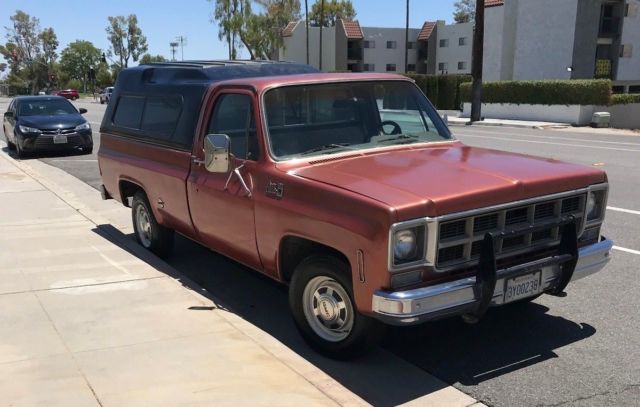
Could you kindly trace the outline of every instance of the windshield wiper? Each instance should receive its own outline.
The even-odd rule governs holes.
[[[330,143],[332,144],[328,144],[313,148],[298,154],[302,156],[317,152],[332,150],[338,149],[342,149],[349,150],[349,149],[344,148],[352,144],[349,143]]]
[[[416,140],[420,138],[419,136],[411,134],[400,134],[396,136],[384,139],[381,139],[377,140],[378,143],[383,142],[395,141],[402,140]]]

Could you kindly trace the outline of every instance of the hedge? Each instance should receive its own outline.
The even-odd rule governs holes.
[[[492,81],[483,83],[482,99],[483,103],[539,104],[544,105],[608,105],[611,99],[611,80],[542,80],[540,81]],[[465,83],[460,86],[461,97],[464,102],[471,102],[471,83]]]
[[[461,84],[472,80],[470,75],[436,75],[414,74],[405,75],[414,80],[418,86],[438,109],[451,110],[455,110],[459,109],[461,100],[460,89]]]
[[[610,105],[628,104],[635,103],[640,103],[640,94],[615,94],[611,96]]]

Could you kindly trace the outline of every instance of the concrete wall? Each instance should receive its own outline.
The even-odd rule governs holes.
[[[435,69],[440,73],[440,63],[446,63],[448,66],[447,72],[450,74],[466,74],[471,72],[472,49],[473,35],[473,23],[468,23],[445,25],[443,21],[438,21],[437,30],[437,41],[436,64]],[[440,47],[440,41],[444,39],[448,40],[448,47]],[[458,39],[462,37],[466,38],[466,44],[461,46]],[[465,62],[465,69],[458,69],[458,62]]]
[[[405,28],[399,28],[362,27],[364,37],[364,41],[375,41],[375,48],[365,48],[363,51],[363,64],[375,64],[375,72],[386,72],[386,64],[396,64],[396,73],[405,73],[404,65],[405,45]],[[408,51],[408,64],[417,64],[417,43],[415,48]],[[409,29],[409,41],[416,42],[420,31],[419,29]],[[396,49],[387,49],[386,46],[387,41],[396,41]]]
[[[571,73],[566,69],[573,64],[573,47],[578,4],[578,0],[512,0],[506,4],[512,3],[517,6],[517,30],[515,48],[515,61],[513,73],[513,80],[564,79],[570,79]]]
[[[577,10],[573,48],[573,60],[572,64],[573,70],[571,74],[571,79],[591,79],[594,77],[597,42],[600,20],[602,0],[579,0]]]
[[[630,10],[629,16],[624,18],[623,23],[623,30],[621,40],[621,45],[631,44],[633,48],[631,57],[619,57],[618,64],[617,80],[624,81],[636,81],[640,80],[640,1],[636,0],[627,0]]]
[[[296,27],[292,36],[284,37],[284,46],[279,50],[280,60],[291,62],[306,63],[306,39],[305,26],[304,22],[300,22]],[[330,71],[344,69],[336,66],[336,27],[324,27],[322,31],[323,39],[323,44],[322,71]],[[319,27],[309,27],[309,64],[317,68],[319,67],[319,45],[320,31]]]
[[[502,60],[504,20],[504,16],[505,6],[490,7],[485,10],[484,51],[483,64],[483,79],[489,81],[496,81],[502,79]]]
[[[634,104],[607,106],[597,106],[589,105],[585,106],[573,105],[554,105],[500,104],[482,104],[482,116],[486,118],[512,120],[519,120],[560,123],[583,126],[589,125],[594,112],[611,112],[611,127],[626,129],[640,129],[640,104]],[[471,103],[464,103],[461,117],[470,117]]]

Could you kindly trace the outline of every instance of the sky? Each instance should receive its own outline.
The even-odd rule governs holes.
[[[154,55],[160,54],[168,58],[172,57],[169,45],[179,35],[187,38],[184,48],[184,59],[224,59],[228,57],[228,51],[225,43],[218,39],[218,27],[212,20],[213,3],[208,0],[184,0],[178,1],[154,0],[0,0],[0,40],[5,41],[5,27],[10,25],[10,17],[19,9],[39,19],[41,28],[53,27],[59,42],[58,54],[71,42],[79,39],[90,41],[105,52],[109,47],[105,29],[108,24],[107,16],[136,14],[143,33],[147,38],[149,48],[148,52]],[[359,21],[362,26],[391,27],[405,27],[405,0],[352,0]],[[420,28],[425,20],[446,20],[449,24],[452,20],[453,4],[455,0],[411,0],[410,13],[410,28]],[[241,51],[241,57],[247,58],[249,53]],[[320,0],[309,0],[309,9],[313,3]],[[304,1],[301,0],[302,8],[304,13]],[[176,59],[182,58],[179,51]]]

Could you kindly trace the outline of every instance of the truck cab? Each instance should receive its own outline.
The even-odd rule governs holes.
[[[170,255],[174,233],[178,233],[289,286],[290,311],[302,335],[315,349],[331,357],[344,358],[362,353],[374,344],[382,324],[406,325],[457,315],[472,323],[478,321],[490,307],[531,300],[542,294],[561,295],[570,282],[604,268],[613,243],[600,235],[608,191],[606,174],[600,170],[551,160],[466,146],[455,138],[429,101],[409,78],[393,74],[320,73],[306,65],[244,61],[196,61],[180,63],[155,63],[127,69],[120,74],[101,126],[101,144],[98,156],[103,182],[103,197],[116,199],[131,208],[136,239],[146,248],[161,256]]]

